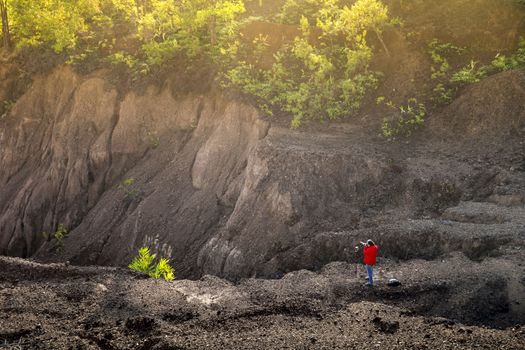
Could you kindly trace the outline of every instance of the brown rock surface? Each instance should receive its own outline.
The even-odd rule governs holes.
[[[0,173],[0,253],[63,260],[84,264],[127,264],[140,246],[146,245],[175,263],[181,276],[196,277],[206,272],[234,279],[249,276],[270,276],[301,268],[316,269],[331,261],[349,257],[349,251],[362,234],[379,238],[384,254],[404,259],[417,257],[434,258],[446,252],[461,251],[473,259],[482,259],[487,253],[516,242],[515,234],[523,230],[523,221],[507,220],[502,207],[522,207],[525,182],[521,135],[522,103],[505,109],[508,99],[519,101],[525,85],[521,72],[504,72],[470,88],[440,115],[436,115],[427,130],[406,143],[386,143],[366,126],[341,124],[337,131],[333,126],[294,131],[265,122],[253,107],[218,96],[174,95],[168,80],[164,85],[118,94],[115,87],[103,80],[103,72],[81,77],[65,67],[39,78],[1,122],[0,135],[2,169]],[[449,122],[450,116],[464,114],[471,102],[474,107],[488,99],[486,92],[507,96],[488,108],[474,108],[475,119],[487,120],[481,129],[472,130],[473,118],[462,118],[462,128]],[[55,230],[60,222],[73,230],[60,251],[55,239],[44,240],[40,232]],[[482,224],[481,231],[492,230],[495,238],[483,233],[473,249],[467,238],[479,235],[479,228],[458,222]],[[430,242],[414,256],[397,243],[404,238],[412,246]],[[495,210],[468,204],[471,200],[493,202]],[[464,139],[456,138],[458,131],[468,136]],[[450,225],[441,225],[440,221],[455,221]],[[455,210],[461,200],[467,205]],[[513,83],[506,89],[509,78]]]

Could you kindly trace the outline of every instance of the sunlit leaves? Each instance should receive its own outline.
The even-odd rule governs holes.
[[[150,0],[150,11],[144,11],[139,20],[138,21],[138,32],[141,39],[146,40],[157,40],[162,41],[168,36],[176,32],[181,26],[182,21],[179,7],[171,0]]]
[[[114,64],[129,70],[134,77],[160,70],[175,62],[182,62],[187,68],[194,62],[203,62],[222,72],[229,84],[256,98],[262,110],[270,114],[279,110],[293,115],[292,126],[297,126],[305,119],[333,119],[350,114],[359,108],[366,93],[377,85],[377,74],[368,70],[374,50],[367,44],[368,32],[375,32],[384,46],[380,34],[388,18],[387,7],[377,0],[358,0],[350,6],[343,6],[339,0],[287,0],[279,19],[297,26],[301,32],[295,39],[286,41],[280,48],[271,47],[272,55],[265,51],[270,48],[264,36],[260,36],[252,43],[246,43],[241,36],[241,14],[245,12],[244,0],[12,0],[15,39],[18,46],[39,46],[52,49],[58,53],[65,51],[70,63],[89,62]],[[263,65],[259,56],[266,57]]]
[[[84,6],[78,7],[78,1],[71,0],[67,1],[43,0],[39,1],[25,0],[12,0],[11,5],[11,11],[13,22],[13,33],[18,47],[27,46],[47,45],[57,52],[61,52],[66,49],[74,47],[77,43],[79,33],[84,33],[89,29],[81,11],[86,10]]]
[[[283,45],[274,56],[275,63],[268,69],[247,65],[244,61],[229,71],[227,77],[233,85],[256,98],[262,110],[268,112],[281,111],[291,114],[293,118],[291,124],[293,128],[297,127],[304,121],[310,119],[322,120],[339,118],[351,114],[359,109],[367,92],[375,88],[378,82],[378,75],[368,70],[373,53],[366,41],[367,31],[372,30],[381,33],[382,26],[386,24],[388,19],[386,7],[377,0],[359,0],[351,7],[341,7],[337,0],[309,1],[289,0],[284,8],[287,12],[304,4],[308,5],[317,4],[316,10],[309,8],[312,17],[301,16],[297,22],[302,33],[289,45]]]
[[[160,258],[156,264],[155,262],[156,258],[156,254],[151,253],[148,247],[143,247],[139,249],[138,256],[134,257],[132,261],[128,266],[129,269],[145,274],[153,278],[158,279],[162,278],[166,280],[174,280],[174,272],[173,267],[169,265],[169,260],[164,258]]]
[[[169,265],[169,260],[164,258],[160,258],[158,263],[156,264],[154,268],[150,274],[150,277],[157,279],[164,278],[162,279],[169,280],[173,280],[174,278],[174,274],[172,266]]]
[[[384,4],[377,0],[358,0],[349,8],[345,6],[342,11],[340,16],[341,26],[344,32],[351,38],[356,38],[370,29],[380,33],[383,27],[388,20],[388,9]]]
[[[157,66],[169,60],[179,53],[192,57],[203,55],[213,58],[218,55],[232,54],[232,44],[238,32],[236,17],[245,10],[243,0],[218,0],[214,1],[202,0],[61,0],[12,0],[10,10],[13,20],[13,31],[18,47],[31,46],[50,47],[56,52],[71,51],[71,62],[93,55],[102,54],[108,56],[111,62],[125,61],[127,66],[142,67],[147,65],[146,73],[152,65]],[[133,40],[140,43],[140,50],[123,54],[111,50],[116,46],[115,38],[119,40]],[[133,60],[127,59],[127,55],[135,56]]]
[[[243,0],[219,0],[215,1],[195,0],[184,0],[177,2],[170,0],[149,0],[149,6],[143,7],[138,20],[138,38],[142,43],[142,50],[143,62],[149,67],[161,65],[180,53],[190,58],[203,55],[213,60],[218,56],[232,53],[233,38],[238,33],[236,17],[245,10]]]
[[[138,14],[134,0],[41,0],[37,1],[31,0],[10,0],[10,12],[13,24],[13,33],[18,47],[31,46],[43,46],[52,48],[57,53],[76,47],[82,38],[89,38],[94,36],[93,30],[97,28],[112,28],[115,22],[122,21],[129,21]]]

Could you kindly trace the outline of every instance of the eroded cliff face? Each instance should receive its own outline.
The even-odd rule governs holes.
[[[142,96],[132,92],[120,97],[116,89],[98,76],[80,77],[67,68],[60,68],[48,76],[38,78],[28,92],[18,101],[1,128],[0,141],[2,145],[0,181],[0,210],[1,253],[22,256],[47,256],[52,242],[45,242],[41,232],[54,230],[60,223],[74,229],[62,254],[82,263],[125,263],[136,247],[145,244],[153,245],[167,257],[176,257],[178,262],[187,260],[209,236],[224,214],[235,204],[244,181],[244,171],[248,155],[258,140],[266,135],[269,124],[258,119],[256,110],[240,103],[226,101],[218,97],[192,96],[174,97],[169,86],[162,88],[149,87]],[[133,184],[126,186],[121,183],[125,179],[133,179]],[[190,263],[186,270],[195,270]]]
[[[206,241],[214,235],[223,222],[231,213],[244,183],[247,157],[260,139],[266,136],[269,124],[258,119],[257,111],[249,106],[216,98],[189,96],[174,102],[171,119],[155,121],[159,114],[144,122],[142,118],[147,114],[138,113],[139,118],[123,119],[124,114],[121,108],[119,123],[128,120],[119,132],[115,128],[114,141],[130,145],[118,151],[113,148],[115,169],[129,169],[109,188],[75,231],[78,239],[68,245],[65,252],[75,263],[124,264],[135,254],[137,247],[147,245],[163,256],[173,259],[181,276],[195,276],[199,274],[195,261],[199,250]],[[159,104],[158,99],[140,100],[132,110],[141,108],[152,103]],[[151,129],[142,132],[142,137],[131,142],[139,129],[145,125]],[[122,179],[135,179],[134,184],[127,187],[121,184]],[[164,96],[169,101],[172,97]],[[114,169],[113,174],[120,174]]]
[[[174,259],[181,275],[193,275],[202,270],[231,277],[267,272],[259,267],[276,253],[297,245],[315,227],[352,226],[372,196],[383,196],[380,192],[367,189],[382,183],[389,172],[383,160],[372,160],[362,148],[345,149],[344,142],[327,134],[314,137],[275,127],[268,137],[269,123],[262,120],[254,108],[241,103],[208,96],[173,97],[170,86],[148,88],[142,95],[132,92],[120,97],[115,87],[98,76],[80,77],[67,68],[61,68],[48,76],[39,78],[12,110],[2,129],[2,145],[1,248],[3,254],[46,257],[54,252],[54,241],[46,242],[41,232],[51,232],[61,223],[73,230],[63,251],[54,253],[77,263],[125,264],[139,246],[149,245],[164,256]],[[123,185],[124,179],[133,179],[132,184]]]
[[[206,273],[243,276],[252,274],[269,275],[279,270],[281,266],[268,262],[276,255],[291,249],[310,237],[312,232],[335,228],[355,228],[364,212],[374,206],[382,207],[393,202],[394,188],[400,185],[398,181],[387,182],[391,171],[383,156],[373,157],[377,150],[372,146],[349,146],[342,137],[325,134],[312,135],[272,127],[269,134],[249,156],[246,172],[246,180],[231,216],[217,236],[212,238],[201,251],[199,261]]]
[[[513,240],[507,232],[524,229],[521,221],[511,220],[500,228],[504,239],[493,239],[494,228],[482,230],[473,249],[461,223],[441,225],[441,221],[451,219],[442,215],[449,207],[470,208],[459,201],[490,201],[498,205],[523,206],[525,181],[519,150],[523,149],[523,103],[506,110],[503,105],[492,108],[506,123],[499,134],[494,134],[495,123],[474,123],[474,119],[495,118],[480,110],[460,124],[452,117],[485,99],[475,86],[442,114],[443,125],[436,119],[430,123],[430,131],[408,143],[387,144],[367,127],[341,124],[337,130],[326,128],[321,131],[295,131],[269,124],[252,106],[213,95],[176,95],[170,83],[136,92],[121,93],[99,73],[82,77],[67,68],[58,68],[50,75],[40,77],[0,123],[0,254],[70,261],[79,264],[127,265],[139,246],[148,246],[174,263],[179,277],[197,277],[206,272],[234,279],[249,276],[270,276],[295,269],[319,267],[331,261],[356,258],[347,249],[364,236],[377,237],[388,254],[401,258],[410,258],[398,240],[411,240],[414,246],[421,245],[429,234],[435,236],[424,257],[432,258],[444,252],[460,250],[476,259]],[[502,103],[523,93],[523,73],[513,72],[494,77],[485,82],[482,91],[493,86],[493,93],[502,93],[510,75],[513,89],[506,92]],[[489,135],[494,143],[507,150],[503,154],[488,143],[485,163],[463,149],[468,141],[454,145],[458,133],[469,134],[478,141]],[[45,239],[41,233],[54,231],[60,223],[73,230],[60,250],[55,239]],[[448,132],[436,133],[448,124]]]
[[[59,69],[50,76],[37,79],[29,91],[21,97],[7,118],[0,132],[2,151],[0,155],[2,166],[0,173],[0,229],[1,235],[0,244],[3,253],[25,256],[31,256],[42,244],[43,238],[39,233],[54,228],[59,222],[74,227],[96,202],[106,186],[106,176],[111,164],[111,134],[116,121],[115,109],[117,98],[117,91],[99,78],[81,79],[67,69]]]

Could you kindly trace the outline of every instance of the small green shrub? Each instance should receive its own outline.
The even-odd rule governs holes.
[[[450,67],[449,58],[464,54],[466,49],[455,46],[449,43],[442,43],[435,39],[429,43],[429,51],[433,63],[431,67],[431,79],[436,80],[436,85],[433,90],[434,95],[431,99],[439,105],[450,103],[460,87],[467,84],[477,83],[487,76],[498,72],[507,70],[525,68],[525,38],[520,38],[517,50],[512,54],[508,56],[497,54],[490,65],[483,65],[472,59],[469,64],[463,67],[454,69]]]
[[[434,94],[432,98],[433,101],[440,105],[445,104],[449,104],[452,100],[453,94],[454,96],[454,91],[450,88],[446,88],[444,84],[442,83],[438,83],[433,90]]]
[[[449,59],[451,57],[463,54],[466,50],[465,48],[457,47],[450,43],[445,43],[441,42],[437,39],[433,39],[428,46],[431,57],[433,64],[431,67],[431,79],[438,79],[444,77],[448,74],[450,68]]]
[[[174,278],[173,268],[169,265],[169,260],[164,258],[160,258],[158,263],[156,264],[154,269],[150,275],[153,278],[158,279],[162,278],[166,280],[173,280]]]
[[[425,122],[426,110],[424,104],[418,102],[416,98],[410,98],[405,106],[397,106],[391,101],[385,104],[396,111],[396,115],[389,119],[385,118],[382,125],[382,135],[391,142],[401,136],[408,137]]]
[[[509,56],[502,55],[498,53],[494,59],[491,63],[492,67],[498,71],[504,71],[508,70],[521,68],[525,68],[525,38],[521,37],[518,44],[518,47],[515,53]]]
[[[138,191],[134,188],[135,180],[134,178],[128,178],[124,180],[123,180],[121,184],[119,186],[120,190],[124,193],[124,198],[125,200],[129,200],[133,199],[138,196]]]
[[[480,68],[475,68],[478,62],[471,60],[470,64],[456,72],[451,75],[450,82],[453,83],[462,83],[466,84],[477,83],[482,79],[487,76],[487,71],[485,67],[481,66]]]
[[[149,274],[153,268],[154,264],[153,262],[155,258],[155,254],[151,254],[148,247],[143,247],[138,250],[139,254],[138,257],[134,257],[131,263],[128,267],[133,270],[144,273],[149,275]]]
[[[432,62],[431,69],[431,78],[436,84],[433,90],[434,94],[431,98],[437,105],[441,105],[450,103],[455,93],[455,89],[450,86],[451,85],[450,78],[453,73],[449,61],[450,59],[455,58],[465,53],[466,49],[454,45],[450,43],[446,43],[442,42],[437,39],[433,39],[428,45],[428,51],[431,57]]]
[[[14,106],[16,102],[12,100],[5,100],[4,102],[3,100],[4,110],[7,114]]]
[[[499,52],[495,57],[491,63],[492,67],[493,67],[497,70],[502,71],[513,69],[512,66],[505,55],[501,55]]]
[[[149,147],[152,149],[157,149],[160,145],[160,139],[156,133],[153,133],[148,131],[147,134],[148,141],[149,143]]]
[[[44,231],[41,235],[47,240],[54,238],[57,242],[58,249],[62,249],[64,245],[64,241],[67,237],[69,233],[67,229],[64,224],[59,224],[57,229],[56,231],[52,233],[48,233]]]
[[[156,254],[151,253],[148,247],[143,247],[138,250],[139,255],[133,258],[132,262],[127,266],[132,270],[140,272],[145,274],[153,278],[158,279],[162,278],[166,280],[174,280],[174,272],[173,267],[169,265],[169,260],[161,257],[155,265]]]
[[[11,110],[14,106],[16,102],[12,100],[4,100],[0,106],[0,120],[6,117]]]

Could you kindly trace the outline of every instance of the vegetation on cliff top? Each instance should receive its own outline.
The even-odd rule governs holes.
[[[359,0],[350,7],[338,5],[335,0],[325,0],[316,2],[317,7],[312,9],[312,15],[308,18],[303,15],[299,18],[301,33],[290,43],[282,46],[274,54],[273,63],[265,68],[262,60],[268,56],[269,47],[266,37],[260,36],[254,39],[255,51],[238,50],[237,61],[233,67],[226,71],[226,78],[230,85],[256,97],[261,109],[272,115],[274,111],[284,111],[293,115],[292,127],[298,127],[303,119],[335,119],[358,110],[366,94],[377,86],[379,72],[373,72],[369,68],[374,52],[367,42],[367,31],[373,32],[381,41],[383,27],[388,24],[388,10],[381,2],[374,0]]]
[[[135,80],[172,67],[200,68],[206,67],[212,71],[223,87],[236,90],[248,96],[267,114],[284,114],[293,116],[291,127],[298,127],[305,119],[330,120],[351,115],[359,110],[364,100],[379,84],[382,73],[371,68],[372,61],[379,51],[388,58],[390,50],[382,35],[386,28],[403,25],[403,20],[391,16],[387,4],[411,8],[401,1],[359,0],[214,0],[39,0],[0,0],[3,46],[21,52],[30,48],[47,52],[51,51],[65,62],[86,69],[108,66],[125,71]],[[474,56],[467,66],[451,69],[450,56],[465,54],[467,50],[461,46],[433,39],[428,45],[432,67],[431,78],[434,85],[433,101],[437,104],[449,103],[460,85],[477,81],[492,72],[525,66],[522,50],[513,55],[497,55],[491,66],[483,65]],[[260,20],[272,23],[284,31],[278,44],[266,34],[248,35],[243,29]],[[520,1],[498,0],[502,3],[524,3]]]

